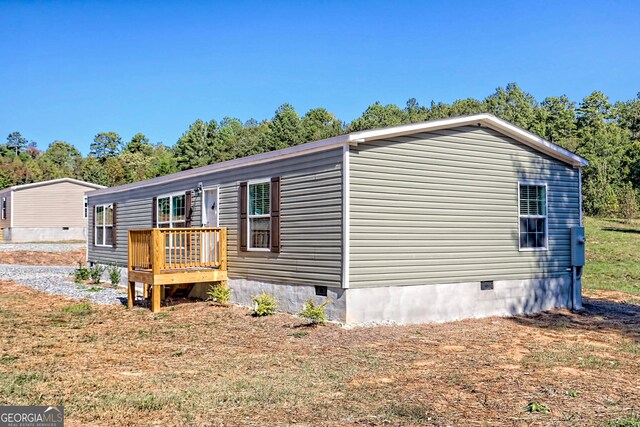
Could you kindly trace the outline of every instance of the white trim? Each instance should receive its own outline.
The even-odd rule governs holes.
[[[167,228],[174,228],[174,222],[181,222],[186,224],[186,216],[187,212],[186,201],[186,191],[190,191],[185,189],[185,191],[169,193],[157,196],[156,197],[156,207],[155,205],[156,213],[156,225],[159,227],[160,224],[167,224],[170,226]],[[185,200],[185,219],[181,221],[173,221],[173,197],[184,196]],[[165,198],[169,198],[169,210],[170,208],[169,217],[169,221],[160,221],[159,200]]]
[[[102,185],[101,185],[83,181],[71,178],[60,178],[51,180],[19,185],[8,187],[14,190],[21,190],[29,188],[59,183],[66,182],[77,184],[84,186],[90,187],[96,189],[104,189],[108,188]]]
[[[345,290],[349,288],[350,280],[350,199],[350,145],[346,143],[343,147],[343,185],[342,198],[343,220],[342,241],[343,239],[342,272],[342,286]]]
[[[269,226],[269,248],[251,248],[251,228],[250,226],[252,217],[250,213],[250,185],[262,184],[266,183],[269,184],[269,202],[271,198],[271,178],[262,178],[260,179],[254,179],[247,182],[246,190],[247,192],[246,196],[247,204],[247,251],[256,252],[271,252],[271,244],[272,234],[271,223]],[[269,204],[270,209],[268,214],[254,215],[253,214],[253,218],[271,218],[271,203]]]
[[[94,225],[93,227],[94,237],[94,246],[99,247],[114,247],[113,243],[110,245],[106,244],[106,235],[108,227],[113,230],[114,224],[113,207],[113,203],[108,203],[106,204],[98,204],[94,205],[94,217],[93,221]],[[105,223],[105,208],[111,207],[112,211],[112,223],[109,225]],[[103,207],[103,218],[102,220],[103,224],[101,225],[98,224],[96,215],[97,215],[97,207]],[[102,243],[97,243],[97,230],[100,226],[103,230],[103,236]]]
[[[3,195],[0,199],[0,220],[4,220],[3,221],[7,219],[7,214],[6,216],[7,210],[7,197]]]
[[[518,247],[520,252],[529,252],[548,251],[549,245],[549,219],[548,196],[548,186],[546,182],[538,181],[518,181],[517,192],[518,198],[517,202],[518,224],[518,233],[517,237]],[[524,215],[524,217],[533,218],[545,218],[545,247],[527,248],[522,248],[520,244],[520,220],[522,216],[520,210],[520,187],[523,186],[543,186],[545,189],[545,215]]]
[[[490,114],[483,113],[474,115],[410,124],[380,129],[356,132],[318,141],[303,144],[283,149],[219,163],[134,183],[92,191],[90,195],[95,196],[114,193],[196,177],[212,173],[225,171],[241,167],[251,166],[277,160],[281,160],[350,145],[356,145],[363,142],[463,126],[470,125],[480,126],[484,125],[548,155],[576,167],[588,166],[588,161],[542,138]]]
[[[582,169],[580,168],[578,169],[579,189],[579,225],[583,227],[583,205],[582,184]]]
[[[201,218],[200,225],[204,227],[204,226],[211,227],[219,227],[219,211],[220,187],[221,186],[217,185],[202,188],[201,195],[201,212],[200,216]],[[215,190],[216,190],[216,207],[215,211],[216,215],[215,221],[215,225],[211,226],[207,213],[207,224],[204,224],[202,220],[205,216],[205,212],[207,212],[208,208],[205,204],[205,192]]]

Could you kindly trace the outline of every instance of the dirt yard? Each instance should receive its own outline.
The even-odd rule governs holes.
[[[86,249],[78,249],[73,251],[57,253],[47,252],[20,251],[0,252],[0,264],[38,265],[38,266],[61,265],[77,266],[79,262],[85,263],[86,259]]]
[[[64,404],[69,425],[320,425],[333,426],[410,425],[599,425],[640,412],[640,305],[588,298],[582,315],[563,310],[539,315],[475,320],[438,325],[346,329],[335,325],[310,329],[297,317],[281,314],[266,318],[253,318],[247,310],[238,307],[220,308],[201,302],[176,305],[154,315],[145,309],[83,304],[67,298],[42,294],[14,283],[0,281],[0,405]],[[550,411],[527,413],[526,406],[535,401]]]

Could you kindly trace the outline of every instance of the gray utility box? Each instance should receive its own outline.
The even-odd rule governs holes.
[[[584,266],[585,262],[585,240],[584,227],[580,226],[576,227],[571,227],[571,266]]]

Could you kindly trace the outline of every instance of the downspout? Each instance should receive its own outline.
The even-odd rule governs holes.
[[[583,310],[581,294],[581,279],[584,267],[581,266],[571,265],[571,272],[572,276],[571,281],[571,310]],[[582,167],[578,168],[579,188],[579,226],[583,228],[583,211],[582,188]],[[572,248],[578,243],[571,241],[571,246]]]
[[[349,269],[350,247],[350,172],[349,151],[350,147],[348,141],[343,142],[343,173],[342,204],[343,221],[342,234],[342,289],[349,289]]]

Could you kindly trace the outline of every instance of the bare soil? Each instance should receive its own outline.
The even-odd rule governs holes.
[[[79,249],[74,251],[59,253],[23,251],[0,252],[0,264],[18,264],[22,265],[53,266],[67,266],[78,265],[79,262],[86,263],[86,249]]]
[[[63,297],[46,295],[11,282],[0,282],[0,405],[64,404],[70,426],[91,425],[244,425],[363,426],[386,425],[593,426],[640,412],[640,306],[612,301],[601,297],[585,299],[585,311],[577,314],[563,309],[537,315],[462,321],[436,325],[367,327],[348,329],[335,325],[308,328],[298,317],[282,314],[264,318],[253,318],[248,310],[238,307],[215,307],[203,302],[175,305],[156,315],[143,308],[89,305]],[[550,413],[529,413],[524,408],[532,401],[548,406]]]

